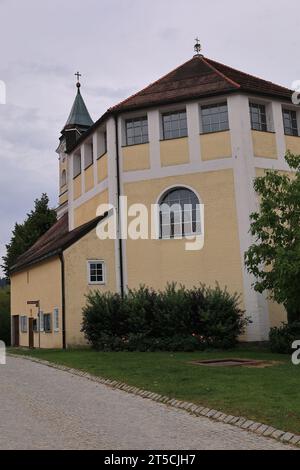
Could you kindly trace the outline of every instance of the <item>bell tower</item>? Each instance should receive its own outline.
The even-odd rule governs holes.
[[[76,85],[77,91],[76,95],[70,114],[64,127],[61,132],[60,141],[59,145],[56,151],[59,156],[59,204],[57,211],[58,219],[68,211],[68,197],[69,175],[69,163],[68,159],[70,158],[68,154],[76,144],[80,137],[94,124],[88,111],[80,91],[81,86],[80,79],[81,75],[78,71],[75,75],[77,77],[77,81]]]

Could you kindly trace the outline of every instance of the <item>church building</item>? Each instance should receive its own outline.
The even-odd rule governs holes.
[[[96,122],[92,121],[82,96],[78,75],[77,94],[69,117],[62,131],[57,152],[59,156],[59,190],[58,221],[35,245],[19,258],[11,273],[12,345],[46,348],[65,348],[87,344],[81,329],[82,311],[88,293],[93,290],[120,292],[146,285],[155,289],[163,289],[172,282],[190,287],[203,283],[210,286],[218,285],[241,295],[241,305],[252,322],[248,325],[244,341],[255,342],[267,340],[270,328],[286,320],[285,309],[254,291],[253,282],[244,265],[244,253],[253,242],[249,230],[251,213],[258,210],[259,202],[253,188],[253,180],[267,169],[288,170],[284,157],[287,150],[300,155],[300,110],[292,102],[291,90],[237,70],[203,56],[197,43],[192,58],[152,84],[109,109]],[[121,221],[126,215],[120,202],[120,196],[126,196],[128,208],[141,203],[151,212],[152,205],[167,206],[177,203],[188,222],[183,227],[182,237],[176,236],[176,222],[174,218],[169,221],[169,236],[165,235],[162,216],[157,219],[157,236],[136,239],[121,237]],[[99,210],[101,204],[109,204],[116,208],[116,238],[99,239],[97,228],[110,217],[109,213]],[[202,237],[203,245],[199,250],[186,250],[186,242],[193,235]],[[185,211],[186,201],[192,208],[189,219]]]

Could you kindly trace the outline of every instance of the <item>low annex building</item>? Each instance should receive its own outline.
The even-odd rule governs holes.
[[[86,301],[86,294],[92,290],[123,292],[128,288],[135,288],[142,284],[162,290],[169,281],[192,287],[200,282],[213,286],[217,282],[231,292],[241,293],[241,302],[252,322],[248,327],[245,340],[260,341],[267,339],[270,327],[278,325],[287,318],[284,308],[268,300],[267,296],[256,293],[252,287],[253,280],[244,268],[244,253],[252,243],[249,227],[249,215],[260,207],[253,186],[253,179],[269,168],[288,171],[284,157],[287,150],[300,154],[299,108],[292,103],[290,90],[234,69],[207,58],[198,52],[194,57],[151,85],[108,110],[97,122],[93,123],[82,97],[79,82],[73,107],[61,135],[59,147],[59,194],[58,221],[28,252],[21,256],[11,273],[12,307],[12,337],[14,345],[55,348],[86,344],[81,329],[82,309]],[[100,220],[97,209],[100,204],[111,204],[117,209],[118,221],[122,218],[119,196],[126,196],[129,204],[143,204],[150,210],[152,204],[179,204],[184,217],[186,200],[192,205],[189,227],[183,226],[183,239],[176,237],[176,221],[170,220],[170,236],[166,237],[160,225],[158,238],[102,240],[97,237],[96,228]],[[185,238],[204,230],[195,223],[196,212],[204,206],[205,239],[203,250],[185,251]]]

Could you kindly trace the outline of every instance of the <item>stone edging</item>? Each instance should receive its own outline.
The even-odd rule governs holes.
[[[291,444],[300,447],[300,435],[296,435],[292,433],[282,431],[261,423],[252,421],[242,417],[237,417],[225,414],[216,410],[200,406],[193,403],[180,401],[135,387],[122,382],[117,381],[95,376],[83,371],[47,361],[24,355],[12,354],[8,353],[9,357],[20,358],[70,373],[77,376],[84,377],[91,381],[95,382],[139,396],[143,398],[167,405],[177,409],[184,410],[195,416],[201,417],[206,417],[215,421],[226,423],[265,437],[269,437],[286,444]]]

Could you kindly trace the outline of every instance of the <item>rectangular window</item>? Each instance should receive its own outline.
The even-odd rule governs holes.
[[[104,153],[107,153],[107,133],[105,130],[104,135]]]
[[[73,176],[74,178],[78,176],[81,172],[81,155],[80,153],[76,153],[73,158]]]
[[[55,308],[53,312],[53,328],[55,332],[58,332],[59,330],[59,309],[57,308]]]
[[[21,316],[20,319],[20,328],[22,333],[27,333],[28,329],[28,325],[27,318],[26,316]]]
[[[103,261],[88,261],[88,283],[91,284],[105,284],[105,265]]]
[[[44,315],[43,311],[40,311],[40,315],[38,319],[38,327],[42,333],[44,330],[44,318],[43,320]]]
[[[202,128],[202,133],[208,133],[217,132],[229,130],[229,126],[228,111],[227,103],[223,103],[219,104],[206,106],[201,106]]]
[[[285,109],[283,109],[283,114],[284,130],[286,135],[297,136],[299,136],[298,130],[297,115],[296,111]]]
[[[126,120],[126,145],[131,146],[129,145],[134,145],[146,143],[149,141],[148,134],[148,122],[147,117],[141,117],[143,118],[138,118]]]
[[[267,132],[268,130],[267,126],[266,107],[265,105],[250,103],[250,108],[251,124],[252,130]]]
[[[163,130],[163,139],[167,140],[168,139],[174,139],[188,136],[187,121],[187,115],[185,110],[177,112],[162,114]]]
[[[92,165],[93,161],[93,144],[91,143],[87,144],[85,144],[84,149],[84,155],[85,169]]]
[[[49,333],[50,332],[52,331],[51,316],[51,314],[44,314],[43,317],[44,331]]]

